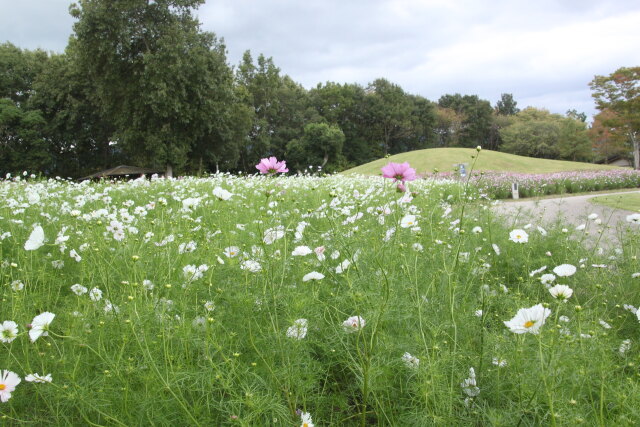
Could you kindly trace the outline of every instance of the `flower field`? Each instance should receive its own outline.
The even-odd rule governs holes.
[[[541,174],[533,174],[498,172],[475,172],[471,174],[470,182],[477,186],[481,191],[497,199],[506,199],[512,197],[512,183],[518,183],[520,197],[530,197],[559,194],[640,187],[640,172],[630,169],[619,169],[616,170],[560,172]],[[456,179],[454,173],[440,173],[436,176],[448,179]],[[467,178],[456,178],[465,180]]]
[[[217,425],[264,426],[382,425],[405,426],[446,425],[634,425],[640,416],[640,292],[639,233],[625,235],[623,245],[610,251],[584,249],[568,232],[541,224],[522,224],[507,230],[488,208],[491,201],[459,182],[379,178],[240,176],[221,174],[206,178],[158,179],[111,183],[75,182],[21,178],[0,181],[0,421],[4,425]],[[394,169],[389,177],[408,177],[406,169]],[[264,164],[265,170],[280,172],[281,164]],[[478,176],[479,185],[495,178]]]

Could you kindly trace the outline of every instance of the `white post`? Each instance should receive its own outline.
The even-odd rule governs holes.
[[[512,184],[512,197],[515,201],[515,199],[519,199],[519,195],[518,184],[519,183],[515,182],[513,183]]]

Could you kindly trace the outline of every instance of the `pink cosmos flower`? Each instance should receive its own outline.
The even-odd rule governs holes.
[[[268,174],[272,175],[278,173],[285,173],[289,171],[286,165],[286,161],[279,162],[275,157],[271,157],[267,158],[263,158],[255,167],[260,171],[261,174]]]
[[[408,181],[412,181],[416,179],[416,173],[415,169],[411,168],[408,162],[401,163],[402,164],[391,162],[385,166],[381,168],[382,173],[384,178],[390,178],[394,180],[394,182],[400,181],[403,182]]]

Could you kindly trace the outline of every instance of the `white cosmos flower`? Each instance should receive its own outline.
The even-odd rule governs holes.
[[[552,274],[548,273],[541,276],[540,277],[540,282],[544,285],[550,285],[556,278],[556,276]]]
[[[99,288],[95,287],[89,291],[89,298],[94,302],[100,301],[102,298],[102,292]]]
[[[24,288],[24,283],[19,280],[15,280],[11,282],[10,286],[12,290],[17,292],[23,290]]]
[[[510,330],[512,332],[519,334],[527,333],[538,334],[540,329],[544,324],[547,317],[551,314],[551,310],[542,306],[542,304],[538,304],[532,307],[519,309],[515,317],[508,321],[504,321],[504,323]]]
[[[49,326],[55,317],[55,314],[48,312],[44,312],[36,316],[35,316],[31,323],[31,328],[29,334],[31,341],[34,342],[41,336],[47,336],[48,334],[47,330]]]
[[[343,322],[343,327],[345,331],[349,333],[356,332],[363,328],[366,324],[365,319],[359,316],[352,316]]]
[[[557,276],[561,277],[565,277],[572,276],[576,271],[576,267],[570,264],[561,264],[553,269],[553,271]]]
[[[483,232],[482,228],[479,226],[475,226],[474,228],[473,226],[472,233],[477,234],[479,234]]]
[[[303,276],[303,282],[306,282],[312,280],[322,280],[325,276],[321,273],[313,271]]]
[[[405,215],[401,220],[400,226],[403,228],[407,228],[415,226],[417,224],[416,217],[417,216],[413,215],[409,214],[410,215]]]
[[[266,244],[271,244],[275,242],[275,241],[284,237],[285,235],[285,231],[283,226],[277,226],[277,227],[266,230],[263,237],[263,242]]]
[[[419,359],[416,357],[407,352],[405,352],[402,357],[402,360],[404,363],[408,368],[417,369],[419,366]]]
[[[592,213],[586,217],[590,220],[594,220],[598,218],[598,214],[596,213]]]
[[[640,213],[634,213],[636,214],[627,215],[626,217],[626,221],[635,224],[640,224]]]
[[[547,267],[548,266],[544,265],[543,266],[537,269],[538,270],[533,270],[530,274],[529,272],[529,277],[532,277],[539,273],[541,273],[547,269]]]
[[[296,339],[300,340],[306,337],[307,332],[308,320],[306,319],[298,319],[294,321],[292,326],[287,329],[286,334],[287,337]]]
[[[305,256],[310,254],[313,253],[313,249],[312,251],[308,246],[297,246],[292,252],[292,256]]]
[[[509,240],[510,240],[516,243],[527,243],[528,241],[528,236],[527,232],[521,229],[515,229],[510,232],[510,236]]]
[[[314,427],[311,414],[308,412],[302,412],[301,415],[301,427]]]
[[[212,194],[220,200],[223,201],[229,200],[233,195],[232,193],[220,187],[216,187],[212,192]]]
[[[350,260],[349,259],[345,259],[341,264],[336,267],[336,272],[337,274],[341,274],[348,269],[351,264]]]
[[[18,326],[16,322],[7,320],[1,323],[0,326],[0,342],[6,343],[10,343],[17,337],[18,331]]]
[[[262,269],[261,265],[256,261],[252,260],[246,260],[241,263],[240,267],[242,270],[246,270],[250,272],[255,273],[260,272]]]
[[[499,246],[496,244],[492,244],[492,247],[494,251],[497,254],[495,255],[500,255],[501,253]]]
[[[575,229],[577,231],[581,231],[585,230],[586,226],[586,224],[582,224],[578,225]]]
[[[461,384],[461,386],[465,394],[470,397],[475,397],[479,395],[480,391],[479,387],[477,387],[476,378],[475,372],[473,366],[469,370],[469,378],[465,379]]]
[[[88,292],[88,289],[85,287],[79,284],[75,284],[71,286],[71,288],[72,292],[78,296],[80,296]]]
[[[28,251],[36,250],[43,246],[45,238],[43,229],[40,225],[36,225],[24,245],[24,249]]]
[[[566,300],[572,296],[573,292],[573,291],[569,286],[565,285],[558,284],[549,289],[550,294],[555,298],[563,301],[566,302]]]
[[[619,352],[622,356],[623,355],[630,349],[631,345],[631,340],[629,339],[625,339],[627,340],[623,340],[619,348]]]
[[[12,371],[2,370],[0,373],[0,402],[7,402],[11,398],[11,394],[15,389],[16,387],[21,381],[20,377]]]
[[[232,258],[236,256],[240,253],[240,248],[236,246],[232,246],[225,248],[224,253],[225,256],[229,258]]]
[[[548,233],[547,232],[545,229],[539,226],[536,227],[539,233],[543,236],[547,236]]]
[[[30,374],[25,377],[25,381],[29,382],[42,383],[51,383],[52,381],[52,375],[50,374],[44,375],[40,375],[37,373],[33,373],[35,374]]]

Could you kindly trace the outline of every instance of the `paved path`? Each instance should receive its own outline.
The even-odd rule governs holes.
[[[618,246],[622,234],[626,228],[638,229],[638,226],[627,223],[626,216],[635,212],[617,209],[590,202],[593,197],[608,195],[640,193],[640,191],[632,191],[630,192],[618,192],[578,196],[570,196],[548,199],[501,202],[494,207],[495,212],[505,218],[506,224],[512,227],[521,227],[529,223],[542,226],[549,225],[559,220],[566,224],[566,228],[573,230],[581,224],[586,224],[585,232],[588,237],[587,241],[605,247],[614,247]],[[588,215],[593,213],[597,214],[602,223],[599,225],[587,219]],[[602,236],[598,242],[601,232]]]

